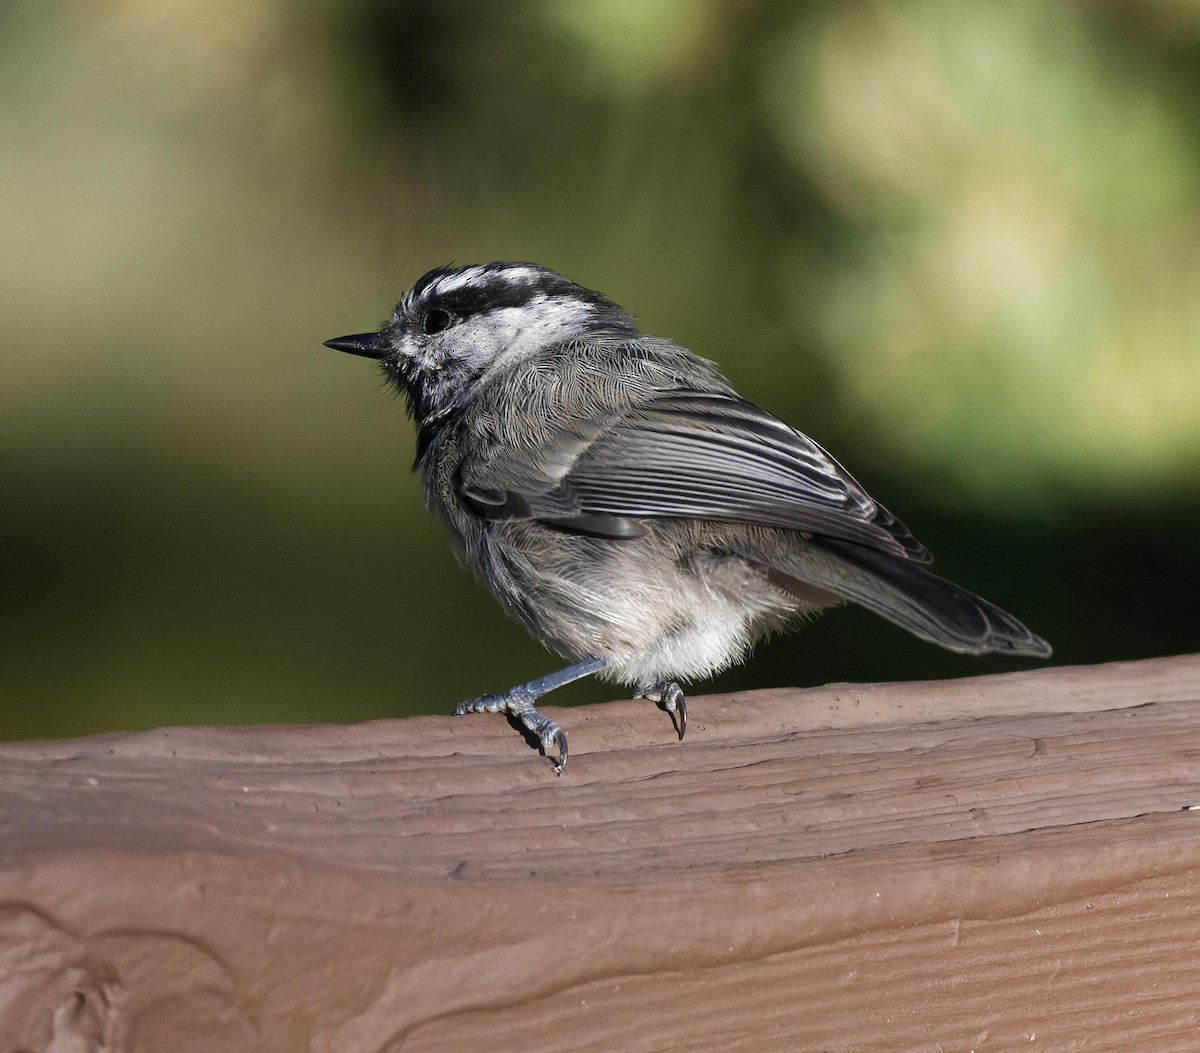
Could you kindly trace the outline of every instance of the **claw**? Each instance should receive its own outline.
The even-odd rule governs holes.
[[[681,689],[677,683],[672,682],[663,687],[661,703],[663,707],[671,716],[673,725],[678,735],[679,740],[683,740],[687,726],[687,712],[686,699]]]
[[[679,740],[683,739],[687,726],[687,715],[686,698],[678,683],[668,681],[655,684],[640,684],[635,689],[635,698],[645,698],[653,701],[671,716],[673,727],[677,732]]]
[[[553,769],[556,775],[561,775],[567,761],[568,753],[568,747],[566,735],[556,723],[551,721],[548,726],[539,737],[542,744],[543,754],[550,758],[550,745],[554,745],[559,753]]]
[[[672,714],[673,719],[677,732],[679,740],[682,741],[686,732],[687,726],[687,713],[686,700],[682,694],[678,698],[677,708],[674,710],[669,710]]]
[[[522,700],[509,708],[508,712],[519,719],[523,726],[536,736],[540,744],[542,754],[553,762],[555,775],[561,775],[567,761],[568,751],[567,739],[565,733],[557,722],[541,714],[535,709],[530,701]],[[555,749],[559,753],[556,761],[551,754]]]
[[[547,692],[604,669],[608,662],[604,658],[592,657],[583,659],[563,669],[515,687],[500,695],[485,695],[458,703],[453,710],[455,717],[480,712],[501,713],[519,722],[526,731],[537,739],[543,755],[553,761],[555,774],[561,774],[567,761],[568,748],[566,735],[558,724],[537,711],[533,703]],[[552,756],[552,751],[557,751],[557,761]]]
[[[566,735],[558,723],[538,712],[528,691],[523,687],[514,689],[503,695],[485,695],[458,703],[453,710],[453,716],[462,716],[472,713],[501,713],[516,720],[539,741],[542,754],[553,761],[555,774],[561,774],[567,761],[568,747]],[[557,751],[557,760],[552,756]]]

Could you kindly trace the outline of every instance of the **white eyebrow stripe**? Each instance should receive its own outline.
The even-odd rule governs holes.
[[[427,288],[426,295],[431,293],[444,294],[476,282],[482,272],[482,268],[478,266],[473,266],[456,273],[439,277]]]
[[[478,282],[482,279],[489,281],[505,281],[509,286],[534,279],[538,272],[528,267],[515,267],[502,270],[488,269],[481,265],[474,265],[456,273],[444,276],[436,280],[430,288],[429,292],[444,295]]]

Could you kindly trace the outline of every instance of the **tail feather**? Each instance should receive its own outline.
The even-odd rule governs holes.
[[[956,652],[976,654],[989,653],[1047,657],[1053,652],[1049,644],[1004,610],[934,574],[922,566],[890,554],[856,544],[821,538],[820,545],[863,574],[837,575],[836,592],[927,641]]]

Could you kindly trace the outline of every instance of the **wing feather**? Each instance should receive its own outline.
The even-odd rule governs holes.
[[[632,521],[657,518],[704,518],[795,530],[851,541],[917,561],[929,560],[929,552],[822,448],[769,413],[729,392],[671,391],[617,414],[584,438],[576,429],[564,434],[562,446],[555,446],[554,471],[548,475],[544,458],[530,455],[509,460],[505,489],[491,493],[485,501],[471,501],[477,512],[496,518],[524,515],[562,528],[613,537],[637,536]]]
[[[689,393],[666,395],[623,416],[582,453],[563,480],[586,510],[624,516],[707,518],[738,521],[816,533],[863,543],[914,559],[928,559],[928,552],[820,446],[773,416],[740,398],[721,394]]]

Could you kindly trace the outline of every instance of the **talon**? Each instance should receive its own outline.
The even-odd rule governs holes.
[[[559,753],[553,769],[556,775],[561,775],[567,761],[568,753],[568,747],[566,735],[557,724],[551,722],[550,727],[546,728],[541,738],[544,754],[550,758],[550,744],[554,745]]]
[[[568,748],[566,735],[557,723],[539,713],[533,705],[534,697],[524,684],[501,695],[485,695],[457,703],[453,711],[453,716],[462,716],[472,713],[501,713],[519,722],[527,732],[536,738],[542,754],[553,762],[555,774],[561,774],[567,760]]]
[[[650,685],[644,682],[635,688],[634,698],[644,698],[654,702],[671,716],[673,726],[681,741],[684,737],[687,726],[687,715],[686,698],[678,683],[664,682]]]
[[[537,736],[541,746],[541,755],[554,763],[554,775],[562,775],[566,764],[566,733],[558,726],[558,722],[543,716],[536,710],[530,709],[526,717],[521,718],[524,725]],[[558,759],[554,760],[552,755],[554,751],[558,751]]]
[[[566,735],[558,723],[538,713],[531,708],[521,718],[526,727],[538,737],[542,754],[553,762],[556,775],[560,775],[567,761],[568,748]],[[558,756],[556,761],[552,755],[555,750]]]
[[[566,735],[558,724],[537,712],[534,702],[547,692],[602,670],[608,664],[604,658],[590,657],[581,660],[563,669],[512,688],[500,695],[484,695],[457,703],[453,711],[453,716],[463,716],[469,713],[502,713],[519,722],[527,739],[536,738],[542,754],[553,762],[555,774],[561,774],[567,761],[568,747]],[[552,754],[557,750],[557,760]]]
[[[679,740],[683,740],[687,726],[687,712],[686,699],[681,689],[677,683],[671,682],[663,688],[661,701],[664,709],[671,715],[673,724],[677,732]]]

